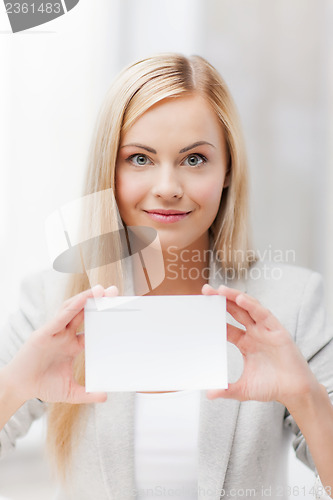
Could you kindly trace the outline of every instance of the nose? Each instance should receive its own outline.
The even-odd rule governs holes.
[[[181,198],[183,195],[183,188],[181,180],[179,174],[174,167],[167,165],[159,167],[155,173],[155,177],[152,192],[153,196],[160,197],[166,199]]]

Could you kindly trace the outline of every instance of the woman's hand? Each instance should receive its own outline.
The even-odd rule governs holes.
[[[216,290],[209,285],[204,285],[202,291],[203,295],[224,295],[227,300],[227,311],[240,323],[247,329],[243,330],[231,325],[227,324],[227,339],[239,349],[243,357],[244,365],[243,373],[238,381],[229,385],[228,389],[222,390],[211,390],[207,391],[207,397],[211,399],[218,397],[236,399],[240,401],[252,400],[263,401],[277,401],[286,406],[309,394],[318,387],[318,383],[301,353],[289,334],[272,313],[261,305],[257,300],[244,293],[222,285]]]
[[[73,364],[76,357],[84,348],[84,334],[77,334],[77,330],[84,319],[84,307],[88,298],[107,296],[114,296],[118,294],[118,289],[113,286],[106,290],[101,285],[97,285],[91,289],[84,291],[65,301],[55,317],[49,322],[33,333],[8,365],[4,369],[3,379],[9,384],[17,400],[22,404],[29,399],[38,398],[43,401],[50,402],[85,403],[102,402],[106,400],[106,393],[86,393],[85,388],[76,381],[73,374]]]

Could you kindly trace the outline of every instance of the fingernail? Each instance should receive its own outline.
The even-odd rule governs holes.
[[[98,288],[103,287],[99,284],[98,284],[91,288],[92,291],[96,291]]]
[[[118,296],[119,292],[117,287],[113,285],[109,287],[108,287],[105,292],[106,296],[110,297],[114,297]]]

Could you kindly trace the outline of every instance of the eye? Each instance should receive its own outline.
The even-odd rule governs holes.
[[[128,161],[132,163],[137,166],[145,166],[152,163],[146,155],[142,154],[135,154],[128,157],[126,161]]]
[[[191,167],[196,167],[203,164],[207,162],[207,160],[203,155],[199,154],[191,154],[186,158],[185,163],[186,164]]]

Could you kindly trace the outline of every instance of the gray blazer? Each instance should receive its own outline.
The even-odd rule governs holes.
[[[299,459],[315,470],[313,462],[304,439],[293,419],[282,404],[274,402],[265,403],[253,401],[239,403],[235,400],[206,400],[205,391],[201,391],[199,437],[198,499],[218,500],[222,498],[240,497],[249,496],[257,498],[267,498],[267,492],[262,494],[263,489],[271,488],[270,498],[288,498],[286,487],[287,469],[287,451],[291,441]],[[83,415],[85,425],[80,433],[80,440],[74,456],[69,483],[57,491],[56,500],[125,500],[135,498],[134,441],[133,425],[135,393],[131,392],[109,393],[107,402],[86,406]],[[321,383],[325,384],[333,402],[333,347],[332,332],[325,324],[322,281],[318,274],[302,268],[264,262],[255,264],[244,280],[231,280],[227,285],[240,289],[257,298],[263,305],[271,310],[290,333]],[[17,313],[12,315],[0,335],[0,365],[7,363],[32,331],[45,322],[62,302],[61,290],[65,283],[63,276],[51,270],[27,278],[22,282],[20,308]],[[40,417],[46,409],[46,404],[34,399],[22,406],[0,433],[0,452],[2,456],[15,445],[16,439],[27,432],[33,420]],[[231,347],[229,355],[230,379],[236,379],[241,369],[240,358],[236,349]],[[210,266],[210,284],[215,287],[226,281],[217,261],[212,260]]]

